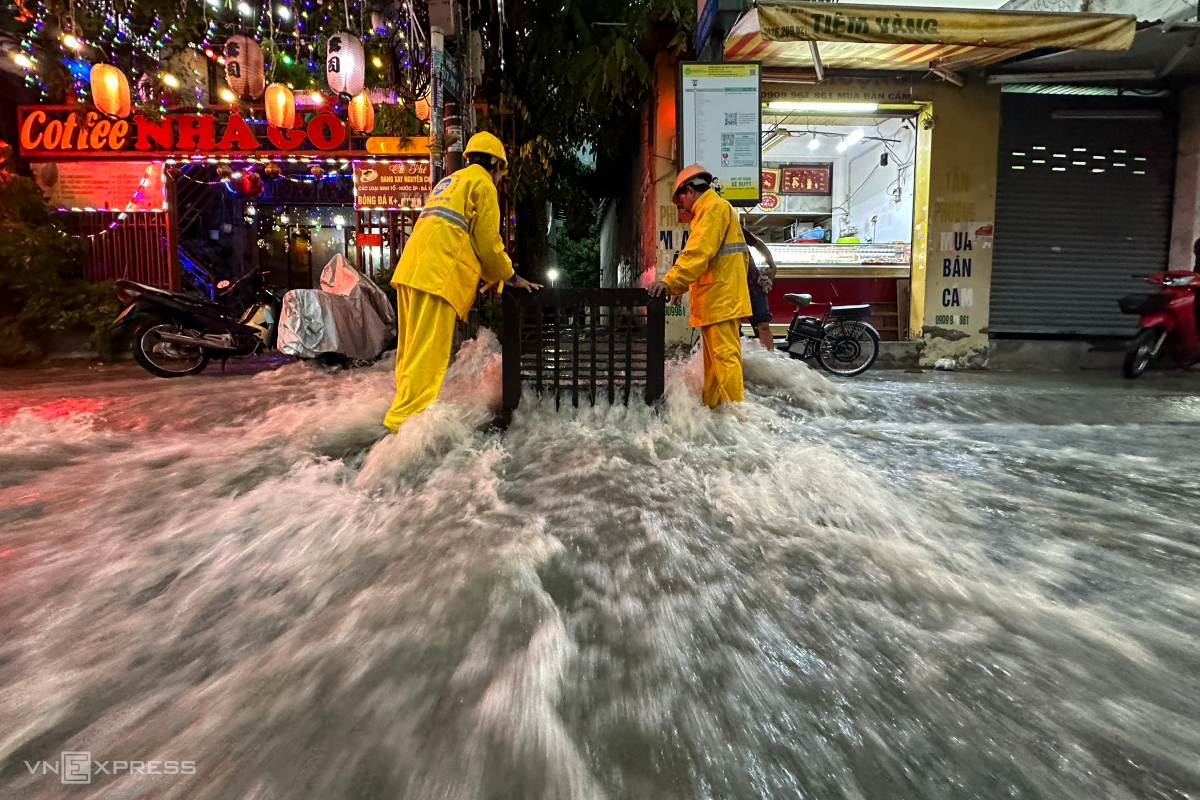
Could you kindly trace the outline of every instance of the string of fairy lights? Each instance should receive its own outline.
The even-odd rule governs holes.
[[[363,0],[205,0],[195,4],[183,3],[179,15],[166,19],[156,11],[146,20],[135,24],[128,5],[117,0],[71,0],[68,9],[60,2],[16,0],[17,24],[23,26],[18,47],[8,54],[44,99],[53,101],[86,96],[89,65],[110,62],[126,69],[143,107],[193,104],[204,107],[204,88],[208,80],[206,61],[217,67],[226,66],[222,46],[230,35],[247,34],[263,46],[267,79],[279,79],[291,89],[319,93],[324,75],[327,36],[344,29],[368,44],[369,81],[375,85],[390,85],[401,99],[415,102],[427,93],[429,82],[429,45],[425,12],[411,0],[384,6],[381,11],[368,11]],[[46,83],[58,64],[64,65],[72,80],[69,88]],[[186,82],[166,68],[169,62],[177,69],[189,69],[195,98],[182,96]],[[175,58],[190,53],[190,65]]]

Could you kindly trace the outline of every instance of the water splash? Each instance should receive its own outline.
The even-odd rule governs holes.
[[[485,429],[499,402],[499,360],[493,338],[466,346],[435,405],[386,438],[377,424],[392,394],[391,365],[333,373],[298,364],[252,377],[106,384],[104,407],[48,420],[18,411],[0,427],[4,482],[0,495],[0,783],[5,797],[78,797],[53,775],[30,775],[25,764],[83,749],[104,760],[194,760],[195,775],[98,775],[87,796],[191,798],[394,797],[694,798],[1183,797],[1200,787],[1200,593],[1195,588],[1198,460],[1188,443],[1197,419],[1183,395],[1151,391],[1137,425],[1107,390],[1062,386],[1011,386],[888,378],[834,384],[802,364],[746,346],[747,403],[712,413],[698,401],[698,356],[671,363],[660,409],[637,404],[560,409],[526,398],[505,435]],[[1067,405],[1094,424],[1052,426]]]

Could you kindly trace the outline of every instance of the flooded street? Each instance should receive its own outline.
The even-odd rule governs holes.
[[[167,381],[124,367],[0,376],[0,796],[254,800],[410,798],[819,798],[1200,798],[1200,374],[1154,374],[1133,385],[1114,375],[874,374],[834,384],[799,363],[749,351],[745,408],[712,414],[698,402],[699,359],[668,367],[667,396],[658,413],[642,406],[553,411],[526,400],[506,434],[479,430],[500,400],[500,359],[493,340],[470,344],[448,377],[440,403],[384,441],[379,423],[392,395],[390,364],[334,373],[298,363],[263,372]],[[50,770],[64,751],[91,753],[92,784],[68,787]],[[166,775],[132,769],[153,761],[192,767]]]

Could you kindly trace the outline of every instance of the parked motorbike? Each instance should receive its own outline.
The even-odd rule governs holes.
[[[203,371],[212,357],[224,359],[258,354],[274,345],[281,304],[281,299],[267,289],[263,272],[254,272],[235,282],[221,281],[217,286],[215,303],[182,293],[168,291],[125,280],[117,281],[116,288],[119,299],[127,306],[117,318],[118,323],[136,314],[145,316],[133,334],[132,349],[135,360],[150,373],[163,377],[178,377],[197,374]],[[253,299],[241,315],[234,313],[229,301],[242,284],[253,290]]]
[[[1122,298],[1119,302],[1122,312],[1140,316],[1140,329],[1127,346],[1123,363],[1123,373],[1126,378],[1137,378],[1164,352],[1185,366],[1200,362],[1200,335],[1197,324],[1195,291],[1200,285],[1195,272],[1179,271],[1156,272],[1147,277],[1148,284],[1162,286],[1162,291],[1147,295],[1133,295]]]
[[[786,343],[779,347],[795,359],[815,359],[824,369],[836,375],[848,377],[861,374],[871,367],[878,357],[880,338],[878,332],[863,320],[870,315],[871,304],[838,306],[830,305],[821,317],[802,315],[801,309],[812,304],[812,295],[791,293],[784,296],[794,307],[794,314],[788,329]]]

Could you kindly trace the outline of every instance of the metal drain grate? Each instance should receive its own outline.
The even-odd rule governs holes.
[[[663,394],[665,299],[650,297],[644,289],[544,289],[538,292],[508,291],[503,294],[503,411],[505,425],[518,405],[525,386],[542,395],[554,394],[556,409],[566,402],[576,407],[582,402],[594,404],[599,400],[628,404],[636,387],[647,404],[655,401]]]

